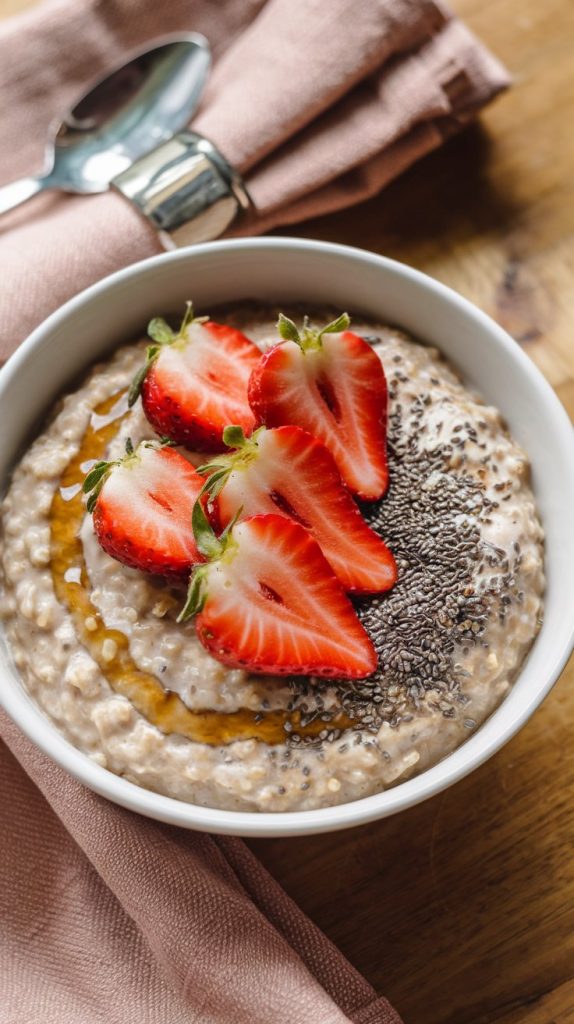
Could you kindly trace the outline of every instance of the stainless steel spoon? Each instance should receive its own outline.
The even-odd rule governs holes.
[[[195,34],[162,37],[154,47],[136,53],[129,62],[115,69],[86,92],[54,129],[54,138],[47,148],[43,175],[19,180],[0,188],[0,215],[44,190],[57,189],[73,193],[96,193],[106,191],[112,178],[188,124],[199,100],[211,63],[209,44],[203,36]]]

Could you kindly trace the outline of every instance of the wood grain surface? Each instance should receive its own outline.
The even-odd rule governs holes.
[[[550,697],[519,736],[485,766],[444,794],[394,818],[346,833],[302,839],[251,842],[252,848],[295,899],[378,989],[392,1000],[408,1024],[570,1024],[574,1017],[574,668],[572,661]],[[549,379],[572,416],[574,404],[574,1],[564,0],[455,0],[454,7],[512,70],[515,86],[472,127],[414,168],[374,200],[355,209],[302,226],[293,233],[353,244],[407,261],[461,291],[505,326]],[[0,16],[30,5],[30,0],[0,0]]]

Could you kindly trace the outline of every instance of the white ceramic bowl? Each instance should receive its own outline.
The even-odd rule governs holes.
[[[190,296],[199,310],[245,298],[350,307],[402,327],[438,347],[506,418],[515,437],[529,453],[533,469],[533,483],[546,532],[547,587],[544,624],[523,670],[502,705],[461,747],[428,771],[385,792],[354,802],[318,810],[275,814],[222,811],[187,804],[144,790],[96,765],[66,741],[26,694],[4,648],[0,651],[0,693],[3,706],[25,733],[44,751],[84,784],[115,802],[154,818],[193,829],[250,836],[284,836],[340,829],[393,814],[443,790],[485,761],[522,727],[555,683],[574,644],[574,443],[571,425],[552,389],[514,341],[488,317],[453,291],[411,268],[366,252],[337,245],[286,238],[261,239],[206,244],[153,258],[116,273],[77,296],[39,327],[0,373],[0,407],[2,411],[3,443],[0,458],[0,486],[4,489],[10,469],[57,395],[94,361],[141,330],[152,315],[180,308]]]

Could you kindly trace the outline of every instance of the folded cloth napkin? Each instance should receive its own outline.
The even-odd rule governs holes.
[[[4,715],[0,715],[0,806],[2,837],[0,848],[0,1024],[114,1023],[258,1024],[263,1022],[389,1024],[400,1018],[289,899],[239,840],[194,834],[142,819],[93,795],[39,753]],[[213,140],[246,177],[257,210],[256,231],[345,207],[370,195],[471,116],[508,82],[504,70],[447,10],[430,0],[218,0],[65,0],[12,20],[0,28],[0,166],[4,181],[40,170],[47,126],[93,78],[158,33],[191,28],[208,36],[216,58],[212,79],[193,127]],[[33,326],[68,297],[108,272],[160,250],[155,234],[117,194],[77,198],[43,195],[0,222],[0,354],[4,359]]]
[[[285,894],[240,840],[188,832],[143,819],[94,795],[39,753],[0,711],[0,812],[2,819],[0,910],[0,1022],[9,1024],[191,1024],[401,1024],[400,1018]]]
[[[503,67],[443,5],[435,0],[248,0],[164,0],[58,0],[0,26],[0,183],[41,170],[48,127],[91,81],[158,33],[194,29],[208,37],[216,59],[212,77],[193,127],[212,140],[245,177],[258,214],[248,230],[262,231],[341,208],[370,196],[420,156],[435,147],[508,83]],[[43,195],[0,220],[0,359],[6,357],[26,334],[64,300],[111,271],[161,250],[158,239],[122,197],[109,193],[93,197]]]

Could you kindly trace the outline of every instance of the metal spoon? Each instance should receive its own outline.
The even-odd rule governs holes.
[[[136,53],[129,62],[115,69],[86,92],[54,129],[54,140],[47,147],[44,173],[36,177],[24,178],[0,188],[0,215],[43,190],[56,189],[74,193],[96,193],[106,191],[112,178],[188,124],[200,97],[211,62],[209,43],[199,33],[162,37],[154,47]]]

